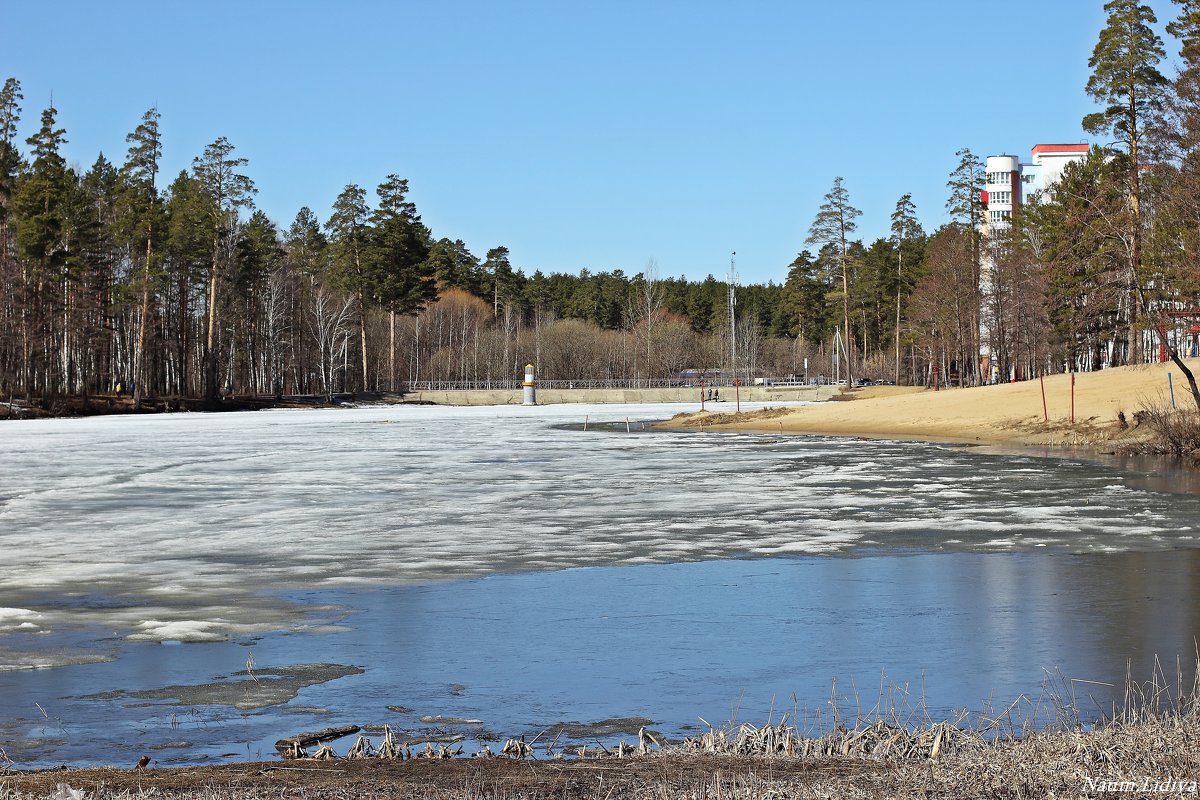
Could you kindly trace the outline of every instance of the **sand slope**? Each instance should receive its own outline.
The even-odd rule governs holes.
[[[1048,421],[1043,416],[1042,386],[1038,380],[969,388],[906,391],[900,387],[875,387],[846,392],[849,401],[836,401],[791,409],[785,415],[776,410],[753,415],[704,414],[682,415],[671,422],[671,427],[720,426],[724,429],[797,432],[939,441],[1031,445],[1064,445],[1097,446],[1114,440],[1135,439],[1145,432],[1120,427],[1117,414],[1123,411],[1132,425],[1135,412],[1151,404],[1169,405],[1168,372],[1173,378],[1176,402],[1183,408],[1195,407],[1184,377],[1177,366],[1168,363],[1110,369],[1075,375],[1075,424],[1071,424],[1071,375],[1063,374],[1045,377],[1045,405]],[[1200,374],[1200,358],[1186,362],[1194,373]]]

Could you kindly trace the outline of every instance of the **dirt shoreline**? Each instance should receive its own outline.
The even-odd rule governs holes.
[[[83,398],[77,396],[38,400],[28,403],[14,399],[0,403],[0,420],[15,420],[69,418],[118,415],[141,415],[186,412],[232,412],[280,409],[342,408],[361,403],[384,404],[412,404],[429,405],[430,403],[414,400],[405,400],[403,392],[372,392],[368,393],[340,393],[332,395],[297,395],[277,397],[266,395],[236,396],[221,398],[211,404],[202,399],[181,397],[145,398],[139,407],[135,407],[132,398],[127,395],[108,394]]]
[[[934,390],[884,386],[850,390],[843,395],[848,402],[833,401],[794,408],[735,414],[700,412],[679,415],[659,427],[670,429],[715,429],[735,431],[788,433],[1018,447],[1071,447],[1108,451],[1137,445],[1149,439],[1149,431],[1138,423],[1138,412],[1150,406],[1170,407],[1169,390],[1173,384],[1176,405],[1186,409],[1194,404],[1178,366],[1167,363],[1050,376],[1041,381]],[[1200,358],[1187,361],[1189,368],[1200,373]]]
[[[1107,724],[1088,730],[1072,725],[1053,732],[1031,732],[989,743],[941,723],[925,729],[916,752],[887,748],[902,731],[879,723],[844,731],[818,754],[775,749],[771,755],[673,750],[621,758],[555,760],[510,758],[378,758],[249,762],[197,767],[56,769],[32,771],[0,770],[0,799],[53,798],[58,800],[149,797],[206,800],[286,798],[405,798],[470,799],[558,798],[564,800],[638,797],[677,800],[704,798],[999,798],[1194,797],[1200,773],[1200,719],[1189,701],[1176,712]],[[760,737],[776,729],[756,729]]]

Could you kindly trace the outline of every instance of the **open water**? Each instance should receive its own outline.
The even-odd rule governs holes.
[[[280,736],[336,724],[389,725],[410,737],[534,735],[556,722],[584,723],[577,736],[612,740],[614,726],[585,727],[612,718],[643,718],[672,738],[730,719],[762,722],[772,713],[828,714],[831,691],[844,712],[873,706],[881,690],[936,717],[1051,691],[1071,694],[1083,712],[1108,708],[1128,669],[1147,677],[1154,657],[1192,660],[1200,624],[1200,503],[1185,474],[1159,463],[989,452],[977,448],[810,437],[659,432],[641,426],[690,406],[570,406],[467,408],[400,407],[14,422],[0,427],[0,747],[19,765],[130,763],[145,751],[163,764],[270,755]]]

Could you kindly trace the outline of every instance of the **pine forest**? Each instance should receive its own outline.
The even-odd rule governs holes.
[[[867,242],[854,237],[861,215],[843,178],[835,178],[813,221],[796,220],[797,256],[779,267],[780,282],[737,287],[734,314],[725,277],[694,280],[660,275],[652,260],[638,272],[526,273],[501,243],[481,254],[426,227],[404,176],[383,175],[375,188],[349,184],[328,207],[303,207],[285,224],[255,209],[254,169],[231,142],[219,136],[179,175],[161,175],[160,113],[152,108],[129,125],[128,149],[116,162],[101,154],[85,169],[70,168],[69,137],[52,106],[41,111],[33,135],[18,136],[24,100],[18,78],[7,78],[0,93],[0,397],[42,401],[110,393],[119,385],[139,398],[217,398],[230,395],[326,395],[343,392],[402,391],[423,381],[481,386],[520,379],[525,363],[535,363],[540,380],[662,383],[688,375],[789,376],[829,374],[837,358],[843,378],[964,385],[1189,356],[1185,332],[1200,316],[1200,0],[1176,0],[1178,15],[1166,28],[1180,48],[1173,76],[1152,10],[1132,0],[1110,0],[1085,89],[1099,109],[1081,122],[1098,144],[1005,228],[984,235],[984,161],[967,147],[957,152],[946,190],[945,225],[924,231],[910,195],[898,197],[886,237]]]

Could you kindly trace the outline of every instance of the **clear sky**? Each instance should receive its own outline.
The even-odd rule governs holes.
[[[305,204],[324,221],[339,190],[352,181],[371,190],[390,172],[410,179],[412,198],[436,237],[462,238],[479,258],[497,244],[509,247],[513,264],[527,272],[640,271],[654,258],[660,275],[725,276],[734,249],[743,282],[782,281],[834,176],[843,175],[853,203],[863,211],[858,233],[866,242],[888,234],[889,216],[902,193],[911,192],[927,230],[945,222],[945,184],[959,148],[1027,157],[1034,143],[1085,141],[1079,120],[1095,108],[1084,93],[1088,59],[1104,21],[1103,0],[787,0],[744,3],[653,0],[510,2],[228,2],[37,2],[0,0],[0,78],[16,76],[24,88],[22,138],[32,133],[52,96],[68,135],[67,159],[88,167],[102,150],[115,163],[125,160],[125,136],[152,104],[163,114],[165,184],[219,135],[233,142],[258,186],[257,205],[284,229]],[[1176,12],[1169,0],[1151,0],[1162,27]]]

